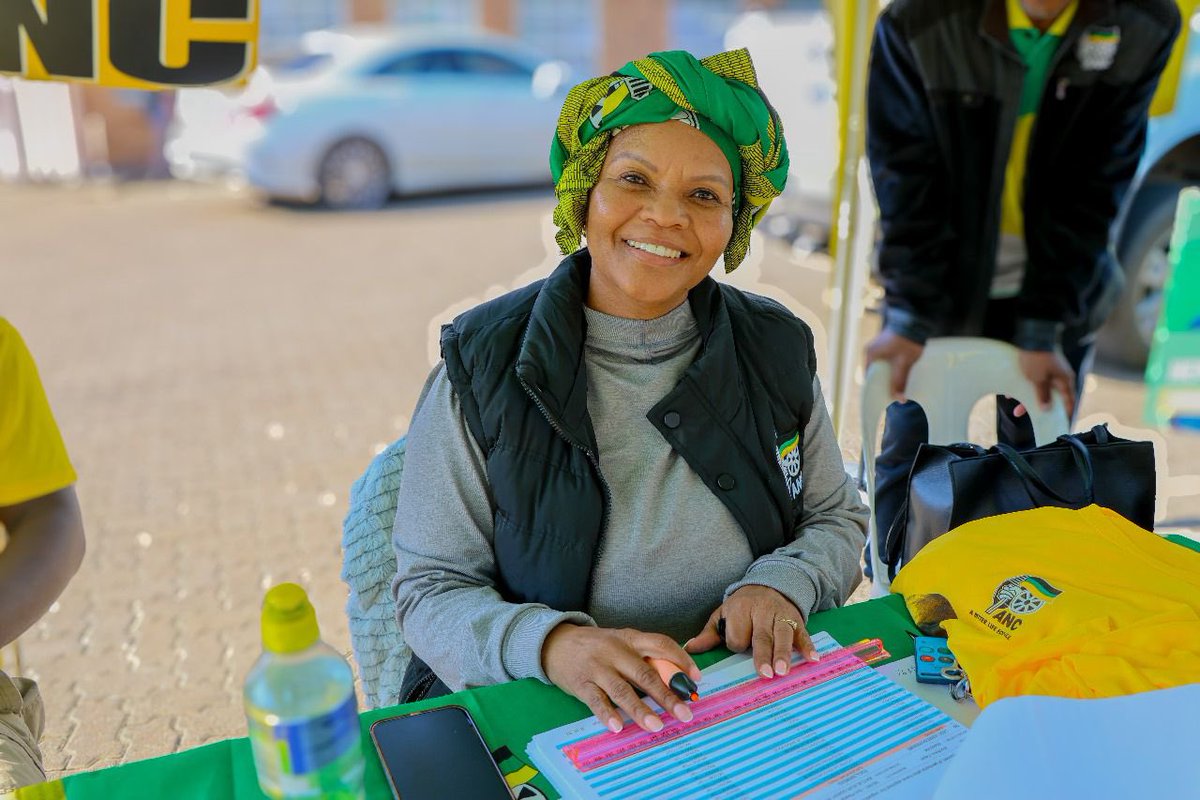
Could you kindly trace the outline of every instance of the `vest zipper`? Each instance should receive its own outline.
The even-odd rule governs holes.
[[[518,380],[523,389],[555,432],[567,443],[583,452],[593,466],[600,481],[604,495],[604,501],[600,523],[600,534],[597,544],[595,560],[599,559],[602,549],[606,526],[608,508],[611,504],[611,490],[600,468],[597,454],[584,445],[576,441],[565,432],[549,412],[536,394],[518,373]],[[590,601],[595,573],[594,567],[589,573],[585,603]]]
[[[424,678],[415,685],[402,700],[403,704],[423,700],[437,678],[436,674],[431,670],[429,675]]]

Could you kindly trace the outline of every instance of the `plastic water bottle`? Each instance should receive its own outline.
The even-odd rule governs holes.
[[[320,640],[315,611],[301,586],[285,582],[267,591],[262,608],[262,634],[264,651],[245,679],[244,700],[252,749],[260,787],[270,798],[330,798],[338,800],[362,800],[364,765],[352,671],[340,654]]]

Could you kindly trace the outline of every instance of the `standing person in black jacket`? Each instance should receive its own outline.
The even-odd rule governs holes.
[[[895,404],[888,408],[883,446],[876,464],[876,521],[886,531],[899,508],[912,455],[927,433],[922,411],[903,402],[909,372],[930,336],[984,336],[1010,342],[1020,348],[1020,366],[1045,407],[1056,390],[1073,417],[1091,351],[1091,336],[1110,311],[1124,281],[1108,244],[1109,230],[1144,149],[1149,104],[1180,27],[1179,10],[1168,0],[898,0],[881,13],[876,29],[869,74],[867,149],[883,227],[878,261],[886,294],[883,329],[866,347],[866,360],[890,363]],[[998,400],[998,437],[1019,447],[1033,446],[1032,428],[1016,400]]]

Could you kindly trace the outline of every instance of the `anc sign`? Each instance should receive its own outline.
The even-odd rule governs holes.
[[[256,64],[260,0],[0,0],[0,73],[11,73],[33,79],[73,80],[127,88],[150,89],[213,84],[234,81],[247,76]]]

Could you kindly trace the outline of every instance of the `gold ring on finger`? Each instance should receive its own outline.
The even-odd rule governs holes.
[[[783,617],[777,617],[776,620],[778,622],[782,622],[786,624],[792,628],[793,632],[799,631],[800,623],[794,619]]]

